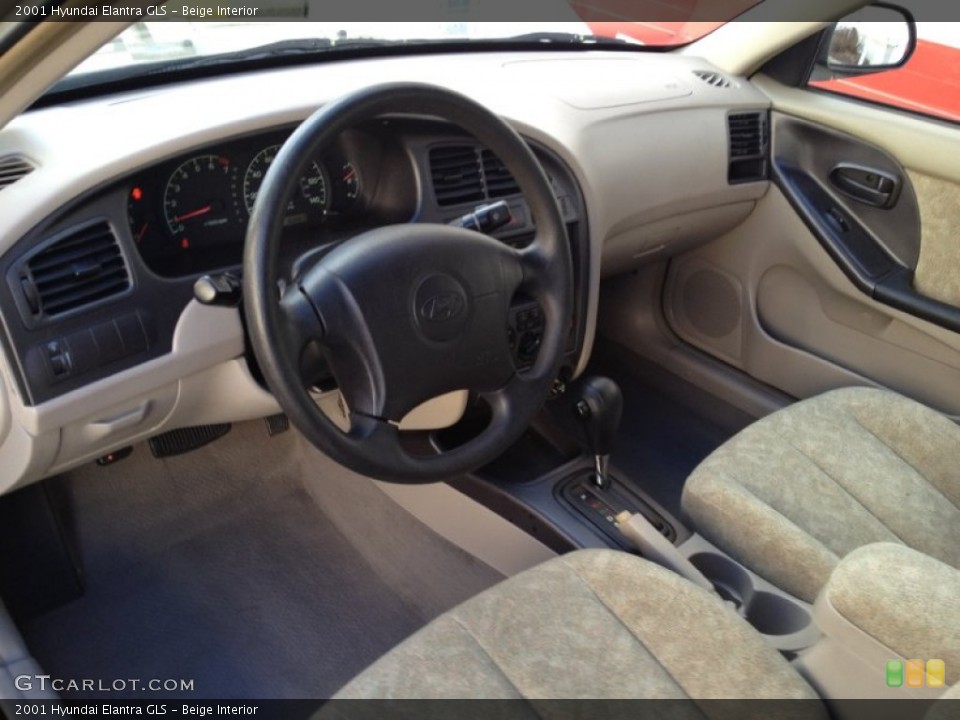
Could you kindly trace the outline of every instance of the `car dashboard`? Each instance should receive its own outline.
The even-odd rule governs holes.
[[[443,64],[427,57],[350,61],[197,80],[30,111],[0,132],[0,157],[24,160],[33,170],[0,192],[0,312],[3,320],[0,407],[0,493],[172,428],[261,417],[279,411],[248,353],[239,309],[202,305],[194,299],[194,284],[203,274],[240,273],[246,227],[262,180],[282,143],[312,111],[345,92],[389,80],[429,82],[466,93],[506,119],[525,139],[547,172],[567,227],[574,263],[575,299],[564,371],[570,377],[582,371],[593,343],[600,275],[625,271],[647,260],[676,253],[745,218],[767,187],[763,152],[739,160],[731,155],[732,118],[756,118],[761,133],[768,103],[760,93],[734,78],[722,89],[699,77],[712,69],[693,57],[599,52],[584,53],[480,53],[445,56]],[[337,244],[377,227],[393,223],[450,222],[488,203],[504,201],[511,220],[494,234],[502,241],[520,247],[533,237],[534,219],[503,161],[459,129],[432,117],[384,117],[342,133],[336,144],[310,158],[285,211],[282,260],[290,278]],[[537,308],[519,296],[506,328],[519,369],[536,353]]]

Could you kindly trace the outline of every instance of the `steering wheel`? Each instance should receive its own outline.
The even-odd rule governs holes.
[[[540,407],[559,371],[571,319],[572,269],[566,229],[548,178],[532,152],[515,131],[481,104],[455,92],[424,84],[392,83],[364,89],[324,106],[303,122],[282,147],[265,176],[250,219],[244,252],[243,291],[249,339],[268,385],[295,427],[315,446],[341,464],[368,477],[397,482],[430,482],[469,472],[494,459],[520,437]],[[335,141],[344,130],[386,114],[429,115],[457,124],[499,156],[516,179],[536,223],[535,237],[520,251],[475,231],[445,225],[412,223],[379,227],[345,241],[292,279],[281,277],[279,256],[286,204],[312,158]],[[426,400],[457,390],[467,390],[485,400],[491,411],[490,423],[477,436],[452,450],[429,455],[411,454],[400,441],[399,420]],[[544,313],[543,337],[536,362],[522,373],[515,367],[507,336],[510,301],[521,290],[539,303]],[[314,402],[302,369],[304,355],[319,346],[351,412],[349,432],[341,431]]]

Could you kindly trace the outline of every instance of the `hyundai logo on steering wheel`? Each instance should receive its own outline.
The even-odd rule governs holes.
[[[458,292],[443,292],[432,296],[423,303],[420,308],[420,315],[423,320],[436,323],[443,323],[457,318],[462,312],[465,306],[464,297]]]

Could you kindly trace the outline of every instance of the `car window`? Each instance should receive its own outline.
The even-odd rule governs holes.
[[[620,0],[597,0],[588,4],[577,0],[540,0],[534,13],[524,2],[509,10],[501,0],[415,0],[406,21],[354,22],[330,19],[363,15],[353,7],[356,0],[265,0],[258,5],[258,15],[240,18],[238,22],[222,22],[216,12],[202,4],[154,7],[154,13],[137,22],[82,63],[69,75],[73,83],[96,84],[99,75],[106,81],[120,73],[129,76],[142,72],[160,73],[168,69],[260,60],[267,56],[316,55],[334,56],[341,50],[354,53],[359,49],[385,48],[395,53],[406,47],[501,43],[541,47],[616,47],[629,50],[674,47],[695,41],[759,3],[761,0],[643,0],[626,12],[619,7]],[[473,21],[492,16],[505,18],[505,22]],[[609,21],[626,17],[646,17],[645,21]],[[551,21],[528,22],[528,18],[542,16]],[[277,17],[296,22],[274,22]]]
[[[906,64],[900,68],[863,76],[812,81],[809,86],[831,92],[960,123],[960,22],[917,22],[917,49]]]

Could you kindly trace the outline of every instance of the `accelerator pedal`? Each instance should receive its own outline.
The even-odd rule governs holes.
[[[288,418],[286,414],[281,413],[264,418],[269,436],[273,436],[288,431],[290,426]]]

